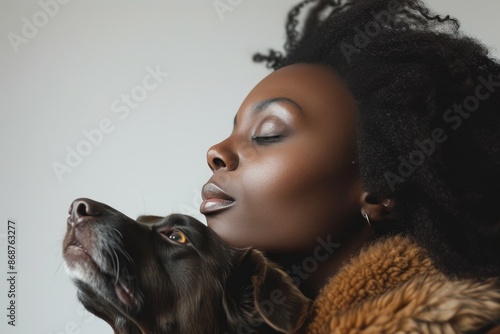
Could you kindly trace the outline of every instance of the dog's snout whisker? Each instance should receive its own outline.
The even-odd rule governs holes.
[[[129,263],[133,266],[135,265],[134,261],[130,255],[127,251],[123,249],[119,249],[120,254],[122,254],[125,258],[126,259],[127,259]]]
[[[123,241],[123,235],[118,229],[114,228],[112,230],[117,233],[111,234],[106,247],[105,251],[108,255],[112,264],[112,271],[114,278],[115,285],[121,280],[125,280],[129,282],[136,277],[135,268],[135,263],[132,257],[122,245]],[[129,275],[129,269],[132,270],[134,275]],[[120,235],[120,237],[116,236]]]
[[[120,236],[123,241],[123,234],[117,229],[113,227],[113,230],[117,232]]]
[[[132,281],[136,279],[135,270],[134,271],[134,275],[130,275],[127,267],[124,267],[124,271],[125,273],[123,276],[123,277],[126,281],[133,294],[134,291]]]
[[[114,260],[113,262],[117,265],[113,267],[116,273],[115,284],[119,281],[120,267],[119,258],[115,250],[113,249],[111,249],[114,255],[114,258],[116,258],[116,263]],[[113,257],[112,258],[113,260]]]
[[[189,248],[174,240],[169,241],[159,238],[153,227],[139,219],[135,221],[106,205],[81,197],[72,203],[64,245],[66,266],[79,290],[78,298],[89,311],[108,322],[117,333],[234,333],[237,328],[251,328],[255,322],[267,333],[271,328],[279,328],[282,333],[289,332],[288,328],[301,326],[309,306],[309,300],[294,286],[292,281],[284,279],[287,274],[265,258],[263,254],[253,249],[242,250],[233,248],[222,240],[204,224],[189,216],[175,215],[169,217],[145,216],[154,218],[158,228],[173,229],[180,225],[185,226],[185,233],[193,243]],[[276,305],[272,315],[268,315],[256,306],[269,298],[268,291],[281,291],[294,300],[292,307]],[[207,306],[200,310],[199,303],[201,299]]]

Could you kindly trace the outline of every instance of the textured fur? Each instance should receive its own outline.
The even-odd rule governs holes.
[[[166,217],[142,216],[135,221],[107,205],[88,199],[81,198],[74,201],[70,208],[66,235],[63,242],[63,254],[67,270],[78,289],[78,297],[86,309],[106,321],[117,334],[151,334],[294,333],[301,327],[308,314],[311,302],[297,288],[286,274],[259,251],[249,248],[242,249],[232,247],[217,236],[213,231],[193,217],[177,214],[173,214]]]
[[[344,83],[357,102],[357,151],[362,189],[377,199],[392,199],[396,204],[382,226],[373,226],[381,232],[389,230],[394,233],[410,232],[429,252],[436,268],[445,274],[471,278],[493,276],[500,277],[500,207],[498,203],[500,184],[500,90],[496,89],[488,98],[483,99],[475,111],[457,125],[451,125],[446,119],[450,109],[457,108],[483,88],[484,79],[500,82],[500,61],[493,58],[488,49],[459,29],[460,23],[448,15],[437,15],[421,0],[303,0],[289,11],[286,27],[285,53],[271,52],[268,56],[256,54],[254,60],[266,62],[275,69],[298,63],[320,64],[331,68]],[[428,153],[420,162],[413,164],[407,160],[420,149],[415,142],[426,143]],[[427,140],[436,128],[445,132],[444,141]],[[385,23],[380,21],[381,16],[387,17]]]
[[[308,330],[308,334],[343,333],[461,333],[473,333],[500,321],[500,279],[476,280],[461,280],[447,278],[436,270],[424,251],[408,238],[401,236],[395,236],[378,242],[366,248],[340,271],[323,289],[315,302],[313,319]],[[492,329],[491,333],[498,329]]]

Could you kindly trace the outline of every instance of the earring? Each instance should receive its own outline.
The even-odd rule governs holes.
[[[369,226],[371,227],[371,224],[367,213],[365,212],[363,212],[363,216],[366,220]]]

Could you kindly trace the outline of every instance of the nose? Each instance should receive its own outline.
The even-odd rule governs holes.
[[[70,216],[68,222],[78,223],[82,221],[82,218],[87,217],[98,216],[102,214],[105,208],[103,204],[86,198],[80,198],[73,201],[70,207],[68,212]]]
[[[221,169],[224,169],[228,171],[233,171],[238,167],[239,163],[239,159],[238,155],[231,146],[229,138],[209,148],[207,152],[207,161],[210,169],[214,172]]]

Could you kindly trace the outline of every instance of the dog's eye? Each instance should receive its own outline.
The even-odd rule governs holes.
[[[187,242],[188,240],[185,234],[180,231],[174,230],[175,231],[171,231],[165,235],[169,238],[169,239],[181,244],[183,244]]]

